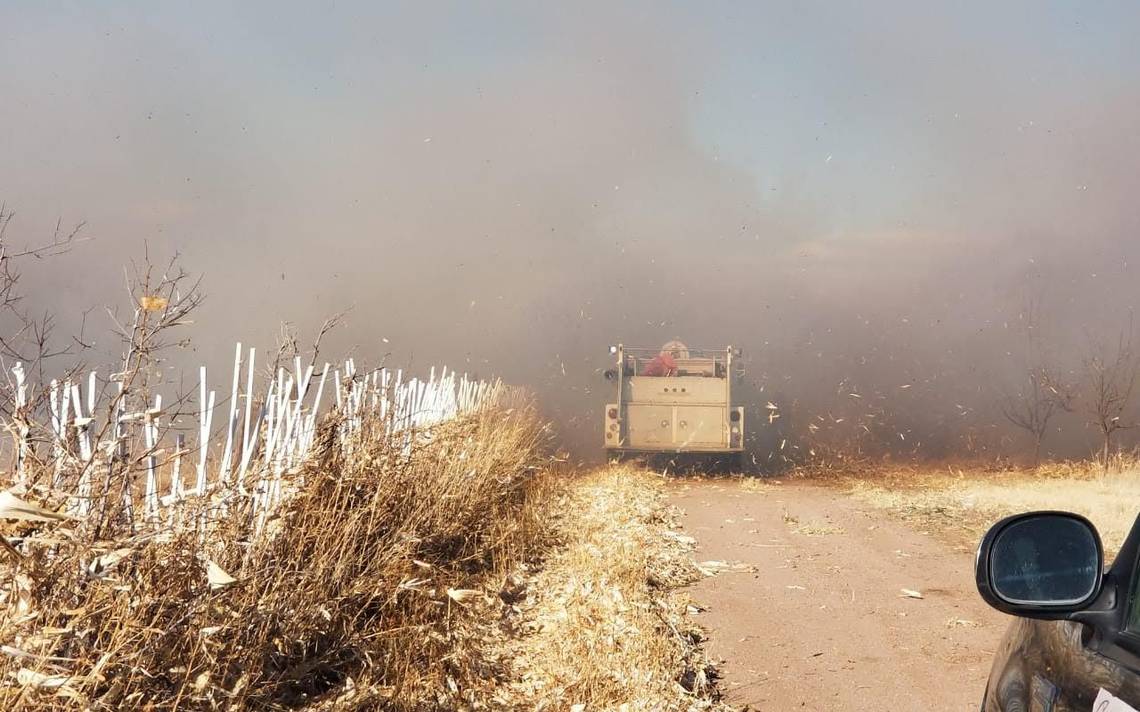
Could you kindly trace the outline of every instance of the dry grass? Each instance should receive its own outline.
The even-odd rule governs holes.
[[[674,589],[700,576],[688,555],[692,540],[671,531],[659,477],[633,467],[612,467],[593,472],[567,490],[554,507],[558,514],[555,529],[563,543],[541,570],[527,581],[527,597],[511,609],[517,634],[500,644],[500,656],[511,661],[511,685],[499,690],[492,708],[525,710],[700,710],[715,707],[709,668],[700,656],[701,632],[687,619],[687,599]]]
[[[964,546],[975,546],[986,529],[999,518],[1019,512],[1054,509],[1079,513],[1089,518],[1097,527],[1109,552],[1116,552],[1140,511],[1140,467],[1132,463],[1122,463],[1105,474],[1097,463],[1051,463],[1035,469],[993,471],[969,466],[882,468],[849,474],[833,481],[851,489],[855,496],[874,505],[887,509],[922,526],[948,535]]]
[[[34,553],[11,566],[5,616],[0,621],[0,706],[4,709],[280,709],[310,706],[341,709],[458,709],[494,671],[480,666],[466,637],[481,589],[498,587],[506,572],[531,555],[547,530],[538,506],[543,429],[530,412],[495,412],[438,427],[408,453],[364,428],[351,459],[333,441],[335,424],[327,422],[319,437],[325,445],[292,485],[296,488],[269,524],[274,536],[250,538],[248,528],[234,523],[229,531],[195,529],[92,546],[76,544],[67,523],[24,532]],[[92,564],[98,554],[113,550],[117,553],[101,560],[102,570]]]

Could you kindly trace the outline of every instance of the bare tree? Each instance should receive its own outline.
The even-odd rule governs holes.
[[[61,255],[69,251],[79,240],[84,223],[79,223],[68,231],[58,221],[50,240],[38,245],[16,246],[7,232],[14,214],[0,203],[0,326],[0,356],[29,364],[34,369],[41,366],[42,362],[53,357],[73,354],[77,347],[86,347],[82,333],[69,339],[66,344],[55,344],[52,339],[55,323],[54,315],[47,313],[33,313],[26,306],[19,286],[22,271],[21,266],[31,260],[41,260]]]
[[[24,266],[30,262],[52,258],[68,252],[81,238],[82,222],[66,231],[58,221],[50,239],[37,244],[18,244],[8,231],[15,214],[0,203],[0,420],[13,436],[14,469],[21,469],[25,462],[37,459],[36,445],[51,439],[34,415],[36,411],[46,406],[50,390],[23,382],[26,375],[38,374],[41,387],[47,382],[44,378],[44,363],[53,357],[72,356],[71,374],[78,369],[74,356],[90,347],[82,334],[87,320],[85,312],[77,334],[60,343],[55,337],[55,317],[50,311],[34,312],[26,304],[20,283]],[[65,380],[71,373],[64,373],[61,377]]]
[[[1005,393],[1000,402],[1000,409],[1006,420],[1029,434],[1033,442],[1033,466],[1038,467],[1044,438],[1050,422],[1059,412],[1072,412],[1076,398],[1075,389],[1061,379],[1059,369],[1055,367],[1046,337],[1045,321],[1043,317],[1044,301],[1041,293],[1031,290],[1023,299],[1020,309],[1012,326],[1014,331],[1021,333],[1025,340],[1022,379],[1018,387]]]
[[[1072,410],[1075,397],[1073,390],[1061,382],[1054,369],[1047,366],[1040,365],[1027,368],[1025,379],[1022,383],[1022,387],[1015,392],[1006,394],[1001,403],[1001,411],[1005,418],[1015,426],[1024,430],[1034,439],[1033,466],[1039,465],[1043,440],[1051,420],[1059,412]]]
[[[58,224],[51,238],[33,246],[15,245],[9,231],[13,214],[0,204],[0,425],[12,435],[13,470],[20,482],[45,496],[66,491],[71,499],[102,503],[86,518],[88,534],[97,539],[116,526],[134,527],[136,518],[129,505],[141,473],[153,473],[165,460],[186,455],[179,420],[189,406],[190,397],[179,388],[172,399],[158,400],[158,392],[172,376],[167,353],[188,343],[183,330],[202,301],[199,279],[180,268],[177,255],[164,265],[155,265],[145,249],[140,263],[132,265],[125,276],[129,308],[126,320],[107,310],[124,348],[121,368],[100,382],[92,371],[82,380],[80,356],[91,347],[83,333],[88,319],[85,311],[77,333],[54,336],[55,320],[51,312],[40,312],[24,298],[21,280],[23,267],[30,262],[60,256],[77,243],[82,224],[66,232]],[[167,432],[175,432],[174,451],[162,444]],[[97,406],[106,409],[102,418],[94,412]],[[86,384],[86,399],[82,398],[80,383]],[[61,372],[49,373],[61,364]]]
[[[186,337],[176,338],[172,332],[192,323],[191,314],[202,304],[201,279],[182,270],[177,254],[160,270],[150,260],[149,252],[144,250],[144,259],[127,274],[126,284],[131,306],[130,324],[120,321],[110,309],[108,314],[123,345],[122,370],[111,376],[112,394],[102,429],[95,436],[95,442],[106,452],[99,498],[100,508],[89,523],[93,538],[104,535],[109,527],[121,522],[133,529],[136,517],[129,507],[112,507],[111,502],[128,503],[139,473],[137,466],[149,460],[154,465],[164,433],[176,422],[188,400],[187,396],[180,393],[170,402],[160,408],[154,398],[154,389],[163,383],[162,368],[168,349],[188,344]],[[155,421],[161,415],[168,424],[140,448],[132,448],[132,431]],[[92,457],[83,468],[94,467],[97,461]],[[113,491],[120,491],[123,495],[114,499],[108,496]]]
[[[1100,431],[1102,438],[1101,462],[1104,470],[1108,469],[1112,437],[1119,431],[1134,427],[1134,423],[1128,422],[1124,419],[1131,404],[1137,379],[1140,374],[1140,360],[1133,347],[1133,327],[1130,319],[1128,328],[1119,334],[1115,347],[1110,347],[1103,343],[1099,344],[1083,362],[1085,380],[1087,389],[1085,411],[1088,421]]]

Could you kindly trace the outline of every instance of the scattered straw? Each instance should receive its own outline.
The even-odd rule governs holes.
[[[705,710],[715,708],[714,669],[703,659],[699,645],[703,635],[689,617],[688,602],[676,589],[700,576],[689,557],[693,539],[673,531],[663,500],[661,479],[639,469],[616,467],[598,470],[572,486],[557,504],[555,529],[563,544],[538,572],[527,580],[525,598],[509,608],[510,626],[518,633],[501,641],[498,655],[510,661],[510,683],[498,690],[490,706],[495,709],[530,710]]]

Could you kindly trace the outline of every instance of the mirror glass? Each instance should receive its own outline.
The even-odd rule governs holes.
[[[1091,527],[1079,519],[1061,515],[1043,514],[1020,520],[1006,527],[993,542],[990,561],[992,588],[998,596],[1013,604],[1070,605],[1082,602],[1094,592],[1101,573],[1101,558],[1097,535]]]

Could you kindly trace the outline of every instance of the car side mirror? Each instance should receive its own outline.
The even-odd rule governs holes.
[[[1097,598],[1103,581],[1104,555],[1100,537],[1091,522],[1079,515],[1061,512],[1035,512],[1006,518],[994,525],[983,538],[976,556],[976,583],[982,598],[996,609],[1017,616],[1044,619],[1062,619],[1083,610]]]
[[[606,380],[612,381],[617,379],[618,373],[616,369],[607,369],[603,374]]]

